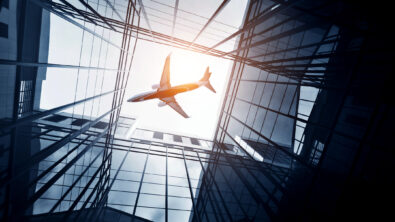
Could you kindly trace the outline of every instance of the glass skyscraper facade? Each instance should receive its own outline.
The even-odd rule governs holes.
[[[245,17],[244,26],[240,31],[238,45],[232,53],[244,59],[233,64],[215,139],[216,143],[229,147],[240,147],[247,159],[254,159],[255,171],[237,167],[245,158],[233,164],[228,176],[235,175],[245,187],[241,189],[249,195],[250,205],[242,202],[246,195],[234,193],[234,202],[238,201],[240,216],[232,219],[249,218],[255,220],[291,220],[310,221],[339,218],[363,217],[359,210],[365,210],[367,215],[375,215],[377,208],[369,203],[382,201],[381,197],[371,194],[377,192],[385,196],[393,183],[393,177],[379,176],[390,172],[389,162],[393,162],[393,156],[386,147],[389,141],[380,135],[394,123],[393,118],[387,115],[393,109],[388,98],[390,64],[388,59],[392,58],[384,45],[391,44],[385,33],[385,22],[377,23],[382,17],[374,13],[366,16],[368,5],[349,5],[343,2],[293,1],[284,2],[274,1],[251,1]],[[380,71],[375,70],[380,63]]]
[[[390,142],[395,122],[390,76],[393,70],[392,39],[387,31],[390,26],[385,21],[386,9],[375,5],[333,1],[248,1],[241,27],[232,33],[222,33],[220,28],[210,30],[210,36],[196,42],[230,1],[220,1],[210,17],[200,16],[198,12],[179,9],[182,0],[173,2],[140,0],[20,0],[16,1],[2,0],[0,16],[0,217],[2,221],[307,221],[358,219],[371,216],[378,220],[389,214],[391,205],[382,204],[391,198],[394,182],[393,169],[394,153]],[[132,72],[136,46],[139,41],[172,46],[226,59],[232,61],[213,140],[138,127],[140,118],[121,113],[126,88]],[[198,17],[199,28],[181,25],[186,15]],[[231,41],[235,43],[234,48],[228,52],[221,47]],[[197,31],[191,41],[183,27]]]

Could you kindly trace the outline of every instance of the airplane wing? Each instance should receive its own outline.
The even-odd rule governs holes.
[[[174,97],[165,97],[167,98],[163,98],[159,99],[162,100],[164,102],[180,114],[185,118],[189,118],[189,116],[185,113],[181,107],[177,102]]]
[[[170,55],[172,54],[169,54],[166,59],[160,83],[160,88],[165,89],[169,88],[171,87],[170,82]]]

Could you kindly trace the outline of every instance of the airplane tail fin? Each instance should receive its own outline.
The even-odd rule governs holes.
[[[213,92],[216,93],[215,89],[214,89],[210,83],[209,79],[211,75],[211,72],[209,72],[209,67],[207,67],[203,77],[200,81],[202,81],[206,83],[203,85]]]

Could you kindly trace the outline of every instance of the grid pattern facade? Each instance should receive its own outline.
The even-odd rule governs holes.
[[[377,163],[377,159],[367,153],[380,153],[388,140],[375,141],[377,135],[374,131],[388,127],[394,120],[377,110],[391,110],[384,100],[373,99],[374,95],[385,95],[389,86],[385,82],[390,72],[390,64],[386,58],[389,54],[383,45],[388,44],[388,39],[383,36],[385,28],[383,24],[375,23],[375,18],[362,16],[366,9],[352,6],[342,2],[332,1],[287,1],[251,1],[249,5],[243,26],[238,32],[218,44],[236,36],[239,38],[238,45],[231,53],[243,58],[233,64],[214,143],[224,147],[220,153],[228,153],[228,147],[238,147],[243,158],[255,160],[254,164],[262,170],[257,174],[238,168],[227,171],[222,169],[224,175],[213,178],[219,182],[229,176],[231,182],[235,174],[242,183],[242,190],[251,196],[250,201],[244,202],[247,195],[232,191],[234,201],[238,202],[239,216],[233,215],[233,207],[230,203],[227,210],[222,210],[234,219],[271,220],[314,220],[320,217],[339,217],[348,210],[346,203],[368,210],[362,204],[379,198],[363,198],[363,187],[388,187],[393,179],[385,179],[373,176],[382,170],[389,172],[387,168]],[[261,176],[267,166],[280,168],[280,171],[266,172],[265,176]],[[379,60],[383,66],[379,75],[374,69]],[[373,79],[368,73],[377,73],[378,77]],[[382,153],[379,158],[390,160]],[[387,118],[388,123],[376,122]],[[208,194],[204,201],[209,202]],[[217,211],[221,213],[219,205]]]
[[[66,16],[50,6],[51,1],[36,1],[12,1],[1,13],[9,13],[10,43],[14,43],[18,46],[16,50],[8,50],[8,55],[2,55],[0,62],[3,70],[10,70],[7,75],[12,75],[16,79],[9,79],[8,84],[16,87],[7,87],[1,98],[13,98],[13,105],[10,113],[2,115],[0,140],[2,151],[1,159],[0,206],[0,216],[2,220],[19,221],[26,220],[29,215],[76,211],[86,208],[98,208],[102,210],[107,200],[110,181],[111,153],[110,144],[115,133],[121,106],[128,77],[136,40],[132,41],[127,26],[117,30],[103,28],[93,21],[85,21]],[[90,1],[89,5],[83,5],[84,9],[98,11],[109,18],[116,18],[116,13],[108,4],[102,5],[102,1]],[[122,7],[127,9],[122,17],[127,24],[137,25],[138,21],[134,17],[135,12],[130,3],[122,2]],[[68,118],[59,119],[55,114],[61,112],[68,113]],[[13,17],[18,18],[13,25]],[[98,143],[107,145],[98,147]],[[55,120],[55,125],[50,120]]]
[[[222,1],[209,18],[178,8],[179,0],[173,5],[157,1],[71,0],[22,0],[3,3],[1,12],[16,11],[8,23],[7,41],[19,47],[0,51],[1,79],[14,84],[1,89],[1,98],[9,106],[1,111],[0,136],[0,218],[9,221],[59,219],[66,221],[105,220],[107,214],[119,215],[112,220],[159,221],[250,221],[314,220],[335,217],[334,213],[351,210],[347,207],[353,203],[363,210],[372,210],[361,205],[366,202],[374,203],[393,183],[393,154],[386,143],[390,137],[394,123],[393,108],[383,97],[390,94],[388,77],[392,69],[392,52],[387,49],[387,44],[392,41],[383,28],[364,8],[338,1],[249,1],[241,29],[214,21],[230,1]],[[227,59],[233,62],[215,136],[213,141],[136,128],[135,118],[119,117],[137,42],[142,40]],[[372,188],[377,195],[361,195]],[[221,29],[226,27],[235,29],[233,34]],[[61,29],[66,26],[71,35]],[[18,15],[18,24],[12,25]],[[15,78],[7,76],[11,71]]]

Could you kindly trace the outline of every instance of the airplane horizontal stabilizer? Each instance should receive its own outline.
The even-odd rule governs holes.
[[[207,81],[207,82],[204,86],[211,90],[212,92],[216,93],[215,89],[213,88],[209,81]]]

